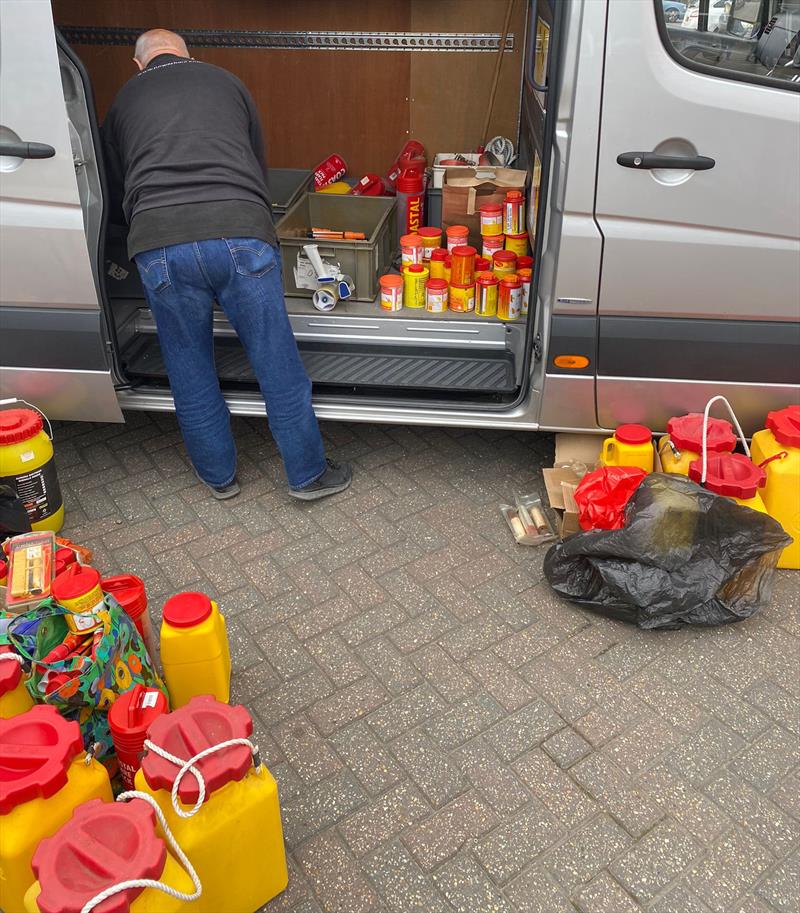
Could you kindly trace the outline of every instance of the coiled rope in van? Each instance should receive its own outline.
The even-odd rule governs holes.
[[[259,749],[246,738],[234,738],[208,747],[187,760],[177,757],[149,740],[145,740],[144,747],[177,766],[179,770],[174,781],[171,793],[171,803],[176,814],[183,818],[192,818],[200,809],[206,797],[206,784],[201,772],[194,765],[204,758],[218,751],[239,745],[248,747],[252,754],[255,769],[260,766]],[[152,889],[160,891],[178,900],[186,902],[197,900],[202,895],[202,885],[196,871],[176,840],[159,805],[150,794],[137,790],[130,790],[120,794],[115,801],[127,801],[133,799],[140,799],[148,803],[154,810],[168,842],[193,884],[193,893],[186,893],[155,879],[132,879],[112,885],[89,900],[81,909],[81,913],[89,913],[110,897],[130,889]],[[190,810],[184,811],[180,806],[178,792],[181,781],[188,772],[195,777],[198,787],[198,800]]]

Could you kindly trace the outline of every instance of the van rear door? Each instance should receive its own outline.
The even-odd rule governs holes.
[[[104,322],[90,260],[76,174],[81,162],[74,161],[49,0],[3,0],[0,36],[0,306],[0,394],[31,401],[52,418],[103,421],[123,421],[112,379]]]
[[[748,0],[748,22],[728,15],[712,19],[708,0],[700,0],[698,15],[672,24],[666,21],[661,0],[614,0],[608,7],[595,217],[604,239],[599,307],[598,420],[606,428],[627,421],[644,421],[660,429],[674,413],[701,409],[712,393],[726,393],[749,430],[762,426],[765,412],[797,400],[800,299],[800,83],[796,52],[800,15],[798,5],[769,0]]]

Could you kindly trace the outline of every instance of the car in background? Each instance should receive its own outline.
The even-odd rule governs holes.
[[[678,0],[662,0],[665,22],[672,23],[682,22],[685,16],[687,9],[687,4]]]
[[[730,9],[730,0],[711,0],[708,10],[708,18],[706,28],[706,32],[718,32],[726,30],[727,22]],[[682,27],[697,31],[699,26],[699,0],[689,0],[689,4],[682,21]]]

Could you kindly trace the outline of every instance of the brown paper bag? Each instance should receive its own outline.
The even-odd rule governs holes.
[[[470,243],[478,247],[480,254],[480,221],[479,208],[485,203],[502,203],[508,190],[524,190],[528,176],[526,171],[514,169],[488,166],[482,166],[476,169],[447,169],[442,192],[442,229],[454,225],[466,225],[470,230]]]

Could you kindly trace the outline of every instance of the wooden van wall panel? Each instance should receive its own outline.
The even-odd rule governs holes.
[[[343,155],[351,173],[356,178],[369,171],[386,172],[409,135],[409,95],[411,54],[399,52],[291,51],[259,49],[198,48],[191,53],[198,59],[221,66],[236,74],[248,86],[259,108],[266,138],[268,163],[274,167],[312,167],[333,151]],[[410,3],[406,0],[294,0],[290,3],[258,0],[132,0],[110,3],[105,0],[52,0],[56,24],[110,26],[214,29],[327,30],[410,30]],[[92,80],[99,117],[101,121],[119,88],[134,74],[131,48],[99,45],[75,45],[75,52],[81,57]]]
[[[486,113],[496,58],[495,54],[471,53],[453,53],[431,54],[412,55],[410,93],[411,135],[423,142],[431,155],[437,152],[462,152],[475,149],[482,139],[481,134]],[[502,33],[508,0],[411,0],[411,29],[422,31],[458,31]],[[497,91],[487,139],[500,135],[508,137],[517,145],[522,67],[528,1],[514,0],[509,30],[514,36],[513,52],[504,52]]]

